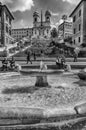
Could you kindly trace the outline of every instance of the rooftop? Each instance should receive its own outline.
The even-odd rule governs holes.
[[[79,3],[70,15],[69,17],[73,17],[72,16],[74,13],[76,11],[83,1],[86,1],[86,0],[81,0]]]
[[[0,1],[0,6],[1,6],[6,9],[13,20],[14,20],[14,16],[13,15],[10,11],[6,5],[3,5]]]
[[[29,30],[33,28],[28,28],[29,27],[25,28],[13,28],[12,30],[16,31],[23,30],[28,30],[29,29]]]
[[[51,16],[51,14],[49,10],[46,10],[45,15],[46,17],[47,15]]]
[[[64,23],[67,24],[73,25],[72,24],[72,22],[68,21],[64,21],[66,22],[62,22],[62,23],[58,25],[60,26],[64,24]]]

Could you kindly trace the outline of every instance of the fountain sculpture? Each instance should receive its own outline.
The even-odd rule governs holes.
[[[39,87],[42,86],[40,87],[45,87],[49,86],[47,79],[47,75],[43,73],[44,74],[39,73],[36,78],[36,81],[35,86]],[[40,63],[40,72],[46,71],[47,70],[47,66],[42,60]]]

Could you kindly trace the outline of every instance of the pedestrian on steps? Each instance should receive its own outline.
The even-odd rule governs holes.
[[[30,52],[28,52],[27,55],[27,65],[29,61],[32,65],[31,56]]]

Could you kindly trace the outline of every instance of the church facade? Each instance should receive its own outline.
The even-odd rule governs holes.
[[[44,38],[50,37],[51,21],[51,15],[49,11],[47,10],[45,13],[45,17],[44,15],[45,19],[44,21],[43,19],[43,15],[41,10],[41,18],[37,12],[35,12],[33,14],[33,23],[32,36],[35,37],[46,37]]]
[[[33,14],[33,27],[31,28],[24,28],[16,29],[12,29],[12,35],[14,39],[18,41],[19,40],[23,38],[24,37],[39,38],[43,37],[44,38],[49,38],[50,37],[51,23],[51,13],[47,10],[44,15],[44,16],[43,15],[42,11],[41,10],[41,15],[39,15],[39,13],[35,11]],[[45,18],[43,21],[43,17]]]

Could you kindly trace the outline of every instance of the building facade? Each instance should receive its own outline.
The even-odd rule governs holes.
[[[72,16],[73,20],[73,42],[74,44],[79,46],[80,45],[84,43],[85,45],[86,43],[86,16],[85,18],[86,14],[86,0],[81,0],[80,2],[73,11],[70,15],[71,18]]]
[[[0,45],[3,46],[8,45],[6,44],[11,44],[13,40],[11,33],[12,25],[12,20],[14,20],[14,17],[13,16],[6,5],[2,5],[2,3],[0,3]]]
[[[34,12],[33,15],[33,27],[31,28],[26,28],[16,29],[12,29],[12,34],[13,38],[17,40],[17,41],[23,38],[23,37],[27,37],[38,38],[43,37],[47,38],[50,37],[51,23],[51,15],[49,11],[47,10],[45,13],[45,20],[43,20],[43,15],[41,10],[41,18],[38,13],[39,12]]]
[[[45,13],[45,20],[43,20],[43,15],[41,10],[41,18],[37,12],[34,12],[33,17],[33,32],[32,33],[33,37],[50,37],[51,21],[51,15],[49,11],[47,10]]]
[[[32,33],[32,28],[21,28],[19,29],[12,29],[12,37],[17,41],[18,41],[25,37],[31,37]]]
[[[73,34],[72,29],[72,22],[70,22],[64,21],[63,23],[58,26],[58,32],[59,38],[64,39],[69,38],[67,37],[72,37]]]

